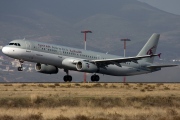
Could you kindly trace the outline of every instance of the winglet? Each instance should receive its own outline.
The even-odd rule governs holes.
[[[161,58],[161,54],[163,53],[159,53],[158,56],[160,58]]]

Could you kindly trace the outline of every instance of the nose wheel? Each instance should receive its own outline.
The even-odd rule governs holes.
[[[100,79],[100,77],[99,76],[95,74],[96,75],[92,75],[91,77],[91,81],[94,82],[96,81],[97,83]]]
[[[23,71],[23,67],[18,67],[18,71]]]
[[[18,66],[18,71],[23,71],[23,67],[22,66],[24,61],[23,60],[19,60],[20,66],[19,68]]]

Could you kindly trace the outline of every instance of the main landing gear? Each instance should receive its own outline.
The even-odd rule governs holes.
[[[22,66],[24,61],[23,60],[19,60],[20,66],[19,68],[18,66],[18,71],[23,71],[23,67]]]
[[[100,77],[97,75],[95,74],[91,76],[91,81],[94,82],[96,81],[97,83],[99,81]]]
[[[65,71],[67,75],[66,74],[63,78],[64,82],[71,82],[72,81],[72,77],[73,76],[69,75],[69,71],[66,69],[64,69],[64,73]],[[91,76],[91,81],[94,82],[98,82],[100,79],[101,78],[97,75],[95,74]]]
[[[72,80],[72,76],[69,75],[69,71],[65,69],[63,70],[65,71],[67,75],[65,75],[63,79],[64,79],[65,82],[71,82]]]

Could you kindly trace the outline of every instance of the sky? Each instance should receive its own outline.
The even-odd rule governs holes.
[[[179,15],[180,15],[180,0],[139,0],[139,1],[148,3],[148,4],[160,9],[164,11]]]

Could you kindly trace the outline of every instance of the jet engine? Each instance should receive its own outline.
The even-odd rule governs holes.
[[[38,72],[48,74],[57,74],[58,72],[58,68],[54,66],[50,65],[43,64],[39,63],[38,62],[35,66],[35,70]]]
[[[76,69],[79,71],[86,72],[94,73],[98,71],[98,69],[97,65],[94,64],[89,62],[83,61],[78,61],[76,65]]]

